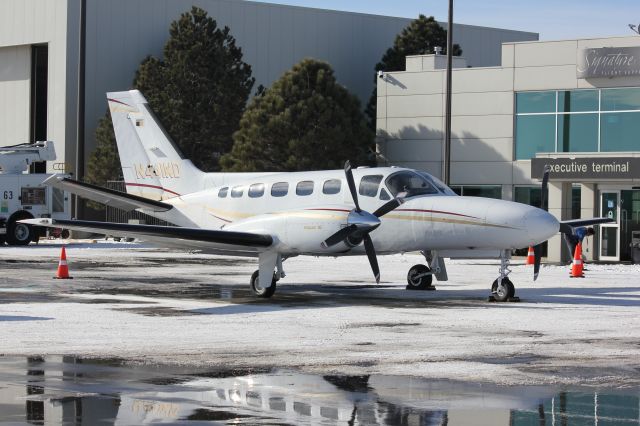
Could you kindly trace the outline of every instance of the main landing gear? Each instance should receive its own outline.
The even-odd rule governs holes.
[[[510,258],[510,252],[507,250],[501,250],[501,262],[499,272],[499,276],[493,283],[491,289],[491,295],[488,300],[498,302],[518,302],[521,300],[517,297],[515,297],[515,287],[508,277],[511,272],[509,268]]]
[[[282,266],[283,260],[281,254],[265,253],[260,255],[259,260],[260,268],[253,273],[250,280],[250,288],[253,295],[262,298],[268,298],[272,297],[276,290],[276,286],[278,281],[286,276]],[[263,270],[267,277],[267,284],[269,271],[273,271],[275,267],[275,272],[271,272],[272,276],[270,287],[260,283],[260,271]]]
[[[427,265],[419,264],[412,266],[407,275],[407,290],[425,290],[432,291],[437,289],[432,284],[434,274],[441,281],[446,281],[446,270],[444,266],[444,262],[435,251],[422,251],[421,254],[426,258]]]

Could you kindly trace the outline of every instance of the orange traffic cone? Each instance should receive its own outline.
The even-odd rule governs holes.
[[[53,278],[58,279],[70,279],[74,278],[69,276],[68,264],[67,263],[65,247],[63,245],[61,252],[59,263],[57,271],[57,275]]]
[[[534,250],[532,246],[529,246],[528,251],[527,259],[526,261],[526,265],[532,265],[535,263],[535,259]]]
[[[583,272],[582,251],[582,247],[580,242],[577,243],[575,251],[571,270],[570,277],[573,278],[577,277],[584,278]]]

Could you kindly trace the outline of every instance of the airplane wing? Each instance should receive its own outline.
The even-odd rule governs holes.
[[[592,225],[598,224],[615,222],[615,220],[611,218],[594,218],[590,219],[580,219],[561,221],[560,224],[560,233],[573,233],[573,229],[577,227],[587,226]]]
[[[26,219],[19,222],[35,226],[60,228],[116,236],[137,238],[164,246],[189,249],[199,249],[212,253],[239,255],[255,255],[266,250],[273,245],[274,240],[271,235],[242,232],[183,227],[129,224],[76,220],[59,220],[47,218]]]
[[[128,211],[139,209],[156,212],[165,212],[170,210],[174,207],[169,204],[118,191],[97,186],[68,178],[61,175],[53,175],[42,182],[46,185],[66,191],[80,196],[87,199]]]

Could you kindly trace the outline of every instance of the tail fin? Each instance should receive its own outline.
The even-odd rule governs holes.
[[[143,95],[137,90],[107,93],[108,102],[112,120],[127,193],[155,200],[164,200],[199,190],[203,187],[205,173],[196,168],[190,160],[184,158],[176,146],[156,118]]]

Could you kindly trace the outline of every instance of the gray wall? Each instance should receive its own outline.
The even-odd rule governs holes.
[[[59,162],[64,162],[69,150],[69,143],[74,153],[75,137],[70,140],[67,130],[68,117],[65,105],[67,98],[67,27],[68,5],[66,0],[21,0],[17,1],[1,0],[0,5],[0,117],[4,117],[0,122],[0,145],[10,145],[29,142],[29,135],[31,44],[48,44],[49,55],[48,70],[48,94],[47,133],[48,139],[54,140]]]
[[[394,38],[411,20],[409,19],[296,7],[235,0],[199,0],[192,3],[206,10],[222,26],[229,26],[233,35],[243,50],[245,61],[251,65],[257,84],[268,86],[302,58],[311,57],[328,61],[333,67],[340,82],[361,98],[363,104],[367,102],[373,88],[374,66],[381,58],[385,50],[392,45]],[[94,133],[97,121],[106,111],[105,92],[130,88],[135,71],[146,55],[161,56],[171,22],[184,12],[190,10],[192,2],[180,0],[87,0],[86,140],[88,157],[94,145]],[[537,39],[537,34],[462,25],[457,25],[454,31],[456,42],[462,45],[469,64],[475,66],[498,65],[500,60],[500,42]]]

